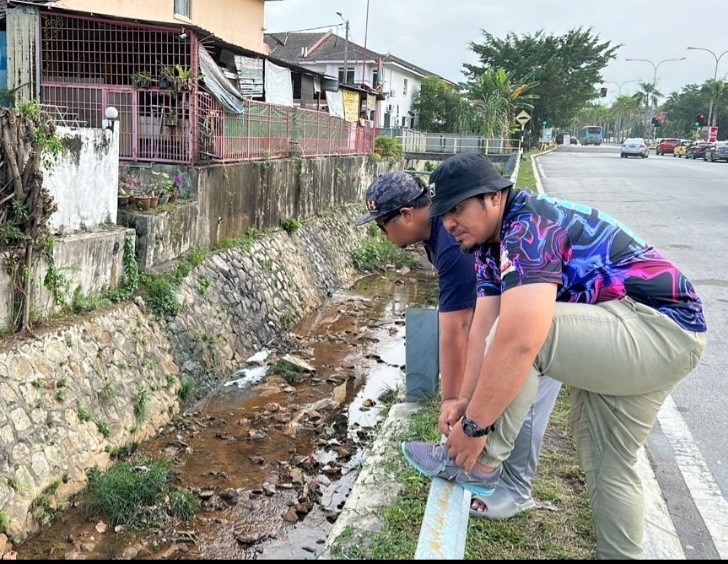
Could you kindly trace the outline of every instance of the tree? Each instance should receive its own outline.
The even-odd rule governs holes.
[[[434,76],[424,78],[420,90],[414,95],[413,106],[418,113],[419,128],[425,131],[438,133],[453,132],[469,133],[472,129],[471,116],[472,112],[468,103],[463,95],[443,80]]]
[[[513,77],[528,77],[539,84],[529,92],[538,96],[534,104],[532,119],[539,123],[547,115],[551,123],[556,125],[569,123],[572,117],[595,96],[594,84],[602,82],[601,70],[616,56],[616,52],[621,45],[613,45],[609,42],[601,42],[597,35],[592,34],[591,27],[585,30],[580,27],[560,36],[547,35],[541,30],[532,35],[526,34],[521,36],[510,33],[502,40],[482,29],[483,43],[470,42],[470,48],[480,58],[480,65],[465,64],[463,73],[471,80],[475,80],[487,70],[504,69]]]
[[[474,122],[478,132],[488,137],[496,137],[505,135],[510,131],[516,112],[520,109],[532,110],[533,105],[529,102],[537,97],[527,92],[539,84],[535,81],[523,80],[512,80],[508,72],[502,68],[495,70],[485,70],[476,81],[471,81],[466,85],[467,95],[472,102],[474,113]]]
[[[639,82],[639,89],[633,96],[636,100],[644,106],[645,110],[649,109],[650,107],[655,108],[658,106],[657,101],[659,97],[662,97],[662,93],[658,91],[656,87],[653,83],[645,82]]]

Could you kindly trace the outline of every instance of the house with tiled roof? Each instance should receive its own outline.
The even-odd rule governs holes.
[[[273,57],[337,78],[341,84],[353,84],[376,89],[379,93],[375,109],[371,109],[367,117],[375,122],[376,127],[392,128],[396,127],[417,128],[417,116],[413,106],[415,94],[419,91],[424,77],[435,76],[447,80],[421,67],[388,53],[382,54],[363,47],[332,32],[322,32],[282,32],[265,34],[264,39]]]

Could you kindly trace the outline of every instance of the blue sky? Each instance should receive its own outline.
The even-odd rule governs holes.
[[[478,62],[468,43],[482,41],[481,29],[504,39],[508,32],[520,34],[533,33],[539,30],[559,35],[578,27],[588,27],[604,41],[622,45],[617,56],[602,73],[609,91],[608,102],[621,89],[622,94],[635,92],[639,80],[651,82],[657,66],[657,87],[665,95],[690,83],[701,83],[714,75],[717,57],[728,50],[728,35],[719,34],[728,19],[728,2],[690,3],[683,0],[663,0],[656,2],[615,0],[611,1],[513,0],[509,2],[486,0],[357,0],[285,0],[266,3],[266,32],[303,30],[311,28],[332,29],[344,37],[344,27],[336,11],[350,21],[350,39],[358,44],[366,46],[380,53],[388,52],[455,82],[463,81],[462,64]],[[728,52],[719,60],[717,78],[728,76]],[[687,51],[688,46],[700,47],[714,52],[697,50]],[[626,61],[627,57],[648,61]],[[716,31],[708,28],[715,21]],[[685,57],[684,61],[665,61]]]

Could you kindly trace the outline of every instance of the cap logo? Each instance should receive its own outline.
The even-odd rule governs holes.
[[[378,202],[375,200],[368,200],[367,203],[367,207],[370,212],[377,212],[379,208]]]
[[[429,194],[431,198],[434,198],[436,195],[436,183],[430,183],[429,186]]]

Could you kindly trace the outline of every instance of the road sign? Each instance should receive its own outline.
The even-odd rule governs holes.
[[[522,110],[515,118],[517,122],[523,126],[524,125],[529,121],[530,121],[531,117],[525,110]]]

